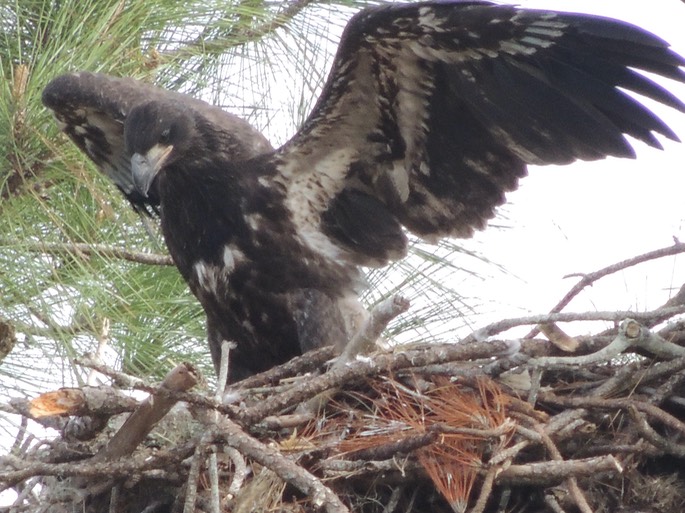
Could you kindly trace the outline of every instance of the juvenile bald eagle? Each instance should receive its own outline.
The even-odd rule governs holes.
[[[121,78],[86,72],[62,75],[51,81],[42,93],[43,103],[52,110],[60,127],[69,137],[121,191],[135,210],[143,215],[154,216],[159,213],[160,200],[153,187],[143,195],[134,187],[131,169],[131,154],[124,142],[124,125],[132,109],[151,101],[158,101],[181,106],[203,120],[203,133],[211,134],[211,142],[206,140],[203,146],[210,157],[239,162],[273,150],[267,139],[246,121],[221,109],[186,95],[170,91],[130,78]],[[248,322],[258,326],[257,342],[250,342],[263,350],[256,356],[248,352],[243,357],[245,343],[232,353],[230,377],[233,381],[283,362],[309,349],[328,344],[343,345],[364,318],[365,312],[360,303],[350,298],[334,298],[313,289],[302,289],[286,293],[256,290],[243,293],[243,314]],[[208,314],[208,336],[213,362],[217,371],[220,363],[221,341],[226,340],[244,340],[242,330],[217,328],[227,322]]]
[[[266,293],[278,294],[312,290],[334,299],[353,296],[363,283],[359,266],[380,266],[405,255],[407,243],[405,229],[427,240],[467,236],[482,228],[525,174],[527,164],[562,164],[608,156],[635,157],[624,133],[655,147],[661,147],[655,133],[677,141],[675,134],[647,108],[620,89],[629,90],[685,112],[685,104],[634,68],[685,82],[684,59],[670,50],[664,41],[632,25],[595,16],[523,9],[480,1],[444,1],[412,4],[393,4],[365,9],[353,17],[345,29],[328,79],[313,111],[299,132],[280,149],[245,160],[226,158],[207,118],[198,110],[176,102],[154,100],[133,108],[125,122],[125,142],[132,159],[133,178],[142,195],[153,189],[161,201],[163,234],[176,264],[207,313],[211,337],[238,340],[240,365],[254,372],[282,341],[265,336],[272,314],[268,305],[245,300]]]

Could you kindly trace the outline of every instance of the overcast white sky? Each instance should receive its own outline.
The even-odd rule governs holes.
[[[665,152],[656,151],[636,141],[637,160],[613,159],[591,163],[576,163],[570,166],[533,168],[519,190],[509,196],[509,204],[502,209],[508,229],[483,231],[473,240],[474,247],[493,260],[507,268],[514,276],[496,276],[478,285],[481,295],[496,303],[497,318],[505,311],[512,315],[543,313],[551,308],[577,280],[562,278],[569,273],[590,272],[624,259],[671,244],[674,236],[684,241],[685,144],[664,141]],[[599,282],[566,309],[574,311],[634,308],[654,308],[660,305],[685,282],[685,255],[661,260]],[[685,55],[685,4],[680,0],[595,0],[520,0],[519,4],[526,7],[584,12],[613,17],[639,25],[667,40],[678,53]],[[655,105],[653,109],[685,141],[685,114]],[[685,85],[663,80],[670,91],[685,100]]]

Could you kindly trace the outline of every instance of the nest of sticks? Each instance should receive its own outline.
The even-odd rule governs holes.
[[[192,390],[198,379],[191,365],[178,365],[159,386],[150,386],[88,360],[82,363],[112,376],[112,387],[63,389],[11,405],[17,413],[60,430],[60,438],[39,443],[18,439],[14,452],[0,458],[0,486],[16,490],[19,497],[10,511],[151,513],[156,512],[401,512],[676,512],[685,507],[685,289],[661,308],[648,312],[559,313],[562,303],[550,314],[494,323],[454,344],[411,346],[361,357],[352,354],[323,373],[316,373],[334,357],[332,348],[318,350],[212,395]],[[408,305],[395,297],[376,308],[360,346],[377,335],[387,321]],[[557,323],[599,319],[614,321],[615,328],[580,338],[567,337]],[[508,340],[499,335],[515,325],[531,325],[532,331],[524,339]],[[140,404],[121,391],[132,387],[148,391],[151,397]],[[600,275],[583,277],[577,290],[598,279]]]

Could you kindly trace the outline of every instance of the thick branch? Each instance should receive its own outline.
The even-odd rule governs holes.
[[[106,446],[93,457],[93,461],[112,461],[132,453],[138,445],[142,442],[159,420],[164,417],[177,401],[171,394],[161,394],[159,395],[152,395],[147,399],[133,412],[115,435],[111,438]],[[180,364],[167,374],[159,389],[168,390],[173,392],[189,390],[198,382],[197,374],[193,367],[188,364]]]
[[[264,444],[248,435],[236,424],[226,419],[221,425],[221,436],[223,443],[238,450],[241,454],[254,460],[272,471],[283,480],[289,483],[308,496],[316,507],[331,513],[349,513],[348,509],[330,489],[322,484],[320,480],[272,447]]]
[[[537,462],[519,465],[512,465],[502,471],[498,477],[498,483],[503,484],[530,485],[553,485],[572,477],[587,477],[594,476],[601,472],[622,472],[622,467],[613,455],[574,460]]]

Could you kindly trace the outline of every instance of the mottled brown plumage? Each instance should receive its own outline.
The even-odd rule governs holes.
[[[131,154],[124,142],[124,125],[131,110],[150,101],[165,102],[193,113],[202,119],[202,130],[205,135],[202,147],[208,157],[239,162],[272,150],[270,143],[263,135],[239,117],[190,96],[170,91],[132,79],[85,72],[79,72],[56,77],[43,91],[43,103],[52,110],[62,130],[122,192],[136,211],[149,216],[159,212],[159,198],[154,186],[143,195],[134,187],[131,172]],[[233,352],[230,377],[233,381],[285,361],[309,349],[329,344],[343,346],[363,310],[359,304],[338,301],[321,292],[303,289],[288,293],[254,290],[244,292],[240,307],[245,313],[245,320],[258,326],[261,350],[253,362],[245,362],[246,344]],[[222,318],[220,310],[208,308],[207,326],[209,346],[216,370],[220,363],[220,348],[223,340],[241,340],[245,338],[240,326],[226,328],[231,324]],[[268,318],[261,314],[268,311]]]
[[[354,16],[345,30],[328,79],[313,112],[295,136],[280,149],[241,162],[226,157],[201,111],[175,102],[152,100],[132,110],[124,125],[127,150],[132,156],[133,179],[143,195],[151,189],[160,195],[163,233],[177,266],[204,307],[215,339],[232,338],[238,342],[238,364],[251,372],[283,360],[292,347],[273,334],[271,305],[259,299],[283,293],[302,300],[304,291],[315,291],[334,301],[353,296],[362,284],[361,266],[380,266],[405,255],[407,244],[405,229],[423,238],[466,237],[484,226],[530,165],[561,164],[610,156],[635,156],[625,134],[659,148],[658,136],[678,139],[667,126],[637,100],[621,91],[629,90],[685,112],[685,104],[635,69],[685,82],[684,59],[668,49],[666,42],[636,27],[618,21],[586,15],[524,9],[478,1],[444,1],[371,7]]]

